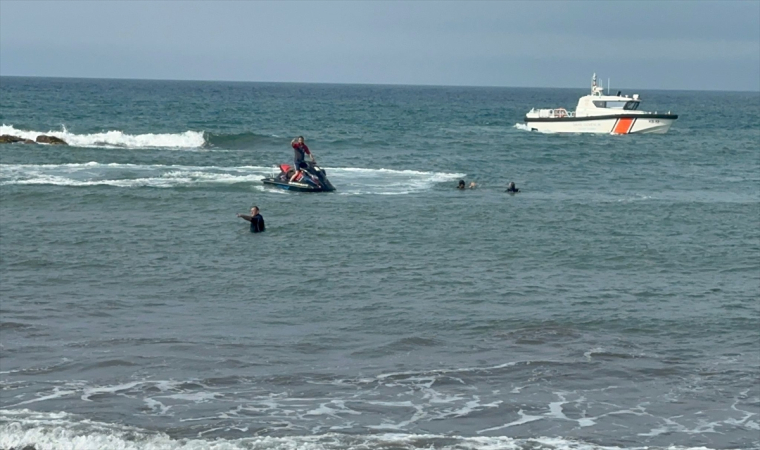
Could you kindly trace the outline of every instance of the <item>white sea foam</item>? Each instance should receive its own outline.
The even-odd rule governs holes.
[[[514,126],[514,128],[525,131],[531,131],[531,128],[527,125],[523,123],[516,123]]]
[[[524,131],[534,131],[530,126],[524,123],[516,123],[513,127],[513,128]],[[545,134],[555,134],[554,132],[543,130],[534,130],[538,132]]]
[[[457,368],[445,369],[436,369],[428,371],[416,372],[412,371],[406,372],[395,372],[378,375],[376,379],[385,379],[391,377],[395,377],[413,375],[444,374],[478,372],[503,369],[504,368],[511,367],[520,364],[530,364],[532,361],[513,361],[492,366],[480,367]]]
[[[507,423],[503,425],[489,428],[478,431],[478,433],[482,433],[495,431],[523,424],[532,422],[543,419],[543,416],[538,416],[525,414],[521,408],[518,412],[520,418],[514,421]]]
[[[68,390],[62,389],[55,387],[52,394],[41,396],[14,404],[13,407],[54,399],[68,396],[76,393],[78,391],[72,390]]]
[[[173,187],[247,183],[253,185],[255,189],[264,189],[260,179],[275,172],[274,167],[254,166],[222,167],[218,166],[149,165],[110,163],[100,163],[92,161],[85,163],[49,164],[30,165],[26,164],[0,164],[0,185],[54,185],[68,187],[109,186],[126,188],[143,187],[169,188]],[[326,168],[331,180],[338,188],[338,193],[351,195],[366,194],[391,195],[422,191],[432,188],[435,184],[461,178],[464,174],[403,170],[348,168]]]
[[[9,135],[34,140],[40,135],[48,135],[62,139],[70,145],[78,147],[127,148],[133,149],[146,148],[195,149],[202,148],[205,144],[204,132],[187,130],[180,133],[169,133],[127,134],[118,130],[114,130],[89,134],[77,134],[69,132],[63,125],[60,130],[41,131],[16,129],[13,125],[2,124],[0,128],[0,135]]]
[[[111,448],[127,450],[194,450],[199,449],[234,450],[242,449],[257,450],[327,450],[396,448],[402,450],[424,449],[451,450],[515,450],[540,448],[550,450],[621,450],[623,447],[603,446],[581,441],[555,437],[542,437],[519,439],[502,436],[484,437],[466,437],[450,435],[387,433],[362,435],[333,433],[277,437],[259,436],[236,439],[203,439],[200,432],[196,438],[174,439],[163,433],[144,430],[135,427],[92,421],[64,413],[35,412],[27,410],[0,410],[0,448],[19,448],[32,447],[38,450],[48,450],[66,448],[85,450]],[[667,450],[710,450],[705,447],[692,447],[670,446]],[[627,447],[631,450],[656,450],[650,447]],[[224,426],[207,432],[229,431]],[[245,432],[247,428],[233,428]],[[525,415],[526,423],[531,418]]]
[[[150,410],[155,412],[159,415],[166,415],[171,407],[172,406],[167,406],[160,402],[154,399],[150,398],[145,398],[144,401],[146,405]]]
[[[326,415],[338,418],[340,418],[340,414],[360,415],[360,413],[345,406],[345,402],[341,400],[333,400],[328,403],[321,403],[318,407],[306,412],[304,416],[313,416]]]
[[[97,387],[88,387],[84,388],[83,393],[81,399],[85,401],[91,401],[90,397],[103,394],[115,394],[120,392],[129,390],[137,386],[144,384],[144,382],[137,381],[113,386]]]
[[[584,357],[585,355],[586,359],[590,361],[592,359],[592,355],[604,352],[606,350],[602,347],[596,347],[584,352]]]
[[[199,392],[195,393],[183,393],[173,394],[160,397],[163,398],[168,398],[177,400],[181,400],[190,401],[198,403],[204,403],[217,398],[219,394],[207,392]]]

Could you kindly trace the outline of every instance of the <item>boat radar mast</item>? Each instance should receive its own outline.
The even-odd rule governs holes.
[[[591,95],[595,95],[599,96],[603,95],[603,87],[597,85],[597,80],[596,73],[594,73],[592,78]]]

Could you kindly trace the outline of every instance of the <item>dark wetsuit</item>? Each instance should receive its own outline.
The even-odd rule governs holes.
[[[265,225],[264,220],[261,214],[257,214],[253,216],[245,215],[239,215],[243,219],[250,222],[250,231],[253,233],[265,232]]]
[[[251,218],[250,231],[254,233],[263,232],[265,231],[265,225],[264,220],[261,214],[257,214]]]
[[[296,143],[291,144],[294,150],[294,170],[299,170],[301,167],[301,163],[303,163],[305,159],[305,154],[311,155],[309,148],[304,144]]]
[[[507,189],[506,192],[511,193],[516,193],[520,192],[520,189],[515,187],[516,188],[511,188],[511,187]]]

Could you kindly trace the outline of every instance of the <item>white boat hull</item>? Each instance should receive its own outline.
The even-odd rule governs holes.
[[[586,133],[609,134],[666,134],[678,116],[677,115],[663,114],[644,114],[639,115],[592,117],[537,118],[525,117],[525,125],[532,130],[549,133]]]

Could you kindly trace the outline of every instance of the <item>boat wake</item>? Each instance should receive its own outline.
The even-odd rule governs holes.
[[[278,170],[274,167],[256,166],[222,167],[216,166],[152,165],[87,162],[89,163],[31,165],[5,164],[0,165],[0,185],[49,185],[69,187],[105,186],[124,188],[138,188],[142,187],[157,188],[204,187],[243,184],[258,190],[265,189],[260,180]],[[458,173],[428,172],[405,170],[348,168],[327,168],[329,176],[338,190],[338,194],[349,195],[371,194],[382,195],[392,195],[407,194],[431,189],[435,184],[451,181],[466,175]]]
[[[548,130],[536,130],[524,123],[517,123],[512,127],[514,128],[523,131],[534,132],[538,132],[544,134],[557,134],[553,132]]]
[[[523,123],[516,123],[514,126],[514,128],[519,130],[526,131],[531,131],[530,127]]]

